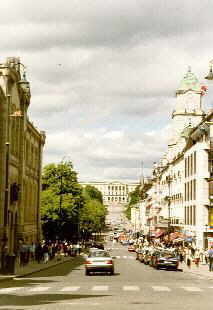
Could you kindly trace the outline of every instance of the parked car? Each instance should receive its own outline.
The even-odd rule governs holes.
[[[179,265],[179,259],[174,252],[167,250],[161,250],[163,251],[159,251],[159,253],[154,256],[153,261],[153,267],[155,267],[157,269],[172,269],[177,270]]]
[[[128,247],[128,251],[131,252],[135,252],[135,246],[133,245],[129,245]]]
[[[89,254],[85,262],[85,275],[90,275],[91,272],[103,272],[110,273],[112,276],[114,273],[114,264],[113,259],[107,251],[97,249],[93,249]]]

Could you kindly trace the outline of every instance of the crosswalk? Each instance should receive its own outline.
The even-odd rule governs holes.
[[[207,290],[211,293],[213,287],[211,286],[202,288],[195,286],[180,286],[172,287],[156,285],[145,286],[141,287],[137,285],[126,285],[115,287],[113,286],[111,287],[107,285],[94,285],[90,287],[80,286],[66,286],[62,287],[52,286],[38,286],[32,287],[24,287],[22,286],[18,287],[0,288],[0,294],[13,294],[28,293],[32,294],[41,293],[56,293],[54,292],[61,293],[69,293],[89,291],[92,292],[111,292],[116,291],[130,292],[128,293],[135,292],[151,290],[158,293],[163,292],[167,293],[172,292],[177,292],[177,290],[181,290],[189,293],[190,292],[199,293],[206,292]]]

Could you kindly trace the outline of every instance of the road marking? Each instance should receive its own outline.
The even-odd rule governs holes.
[[[182,287],[185,291],[196,292],[201,292],[202,290],[198,287]]]
[[[0,289],[0,293],[8,293],[23,289],[25,287],[12,287],[10,288],[4,288]]]
[[[46,291],[50,289],[50,287],[43,287],[40,286],[30,289],[30,292],[41,292]]]
[[[152,287],[154,291],[159,291],[157,292],[162,291],[171,291],[171,289],[165,286],[152,286]]]
[[[69,291],[75,292],[78,291],[80,288],[80,286],[73,286],[69,287],[65,287],[60,290],[64,292]]]
[[[108,291],[109,287],[107,286],[93,286],[92,290],[95,291]]]
[[[116,256],[117,259],[120,259],[120,256]]]
[[[123,286],[123,290],[126,291],[138,291],[141,289],[137,286]]]
[[[126,257],[128,256],[123,256],[124,259],[128,258]]]

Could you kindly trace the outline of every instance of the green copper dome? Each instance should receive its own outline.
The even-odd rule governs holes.
[[[179,87],[177,91],[177,93],[183,93],[189,90],[194,90],[192,91],[200,92],[201,90],[201,86],[197,78],[194,73],[192,73],[190,68],[189,67],[188,71],[181,82]]]

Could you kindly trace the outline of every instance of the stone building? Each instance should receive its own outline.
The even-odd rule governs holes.
[[[37,130],[29,120],[27,114],[28,108],[30,104],[30,85],[26,78],[23,70],[23,66],[18,58],[8,58],[4,64],[0,64],[0,246],[1,266],[3,270],[4,258],[7,254],[7,261],[17,253],[19,242],[29,243],[36,242],[40,239],[41,232],[40,229],[40,213],[39,215],[40,203],[41,173],[43,148],[45,141],[45,133]]]
[[[213,203],[212,199],[213,195],[213,146],[212,142],[213,136],[213,109],[205,112],[203,106],[203,89],[195,75],[189,70],[184,77],[176,93],[177,99],[175,107],[172,116],[172,128],[167,151],[159,162],[154,165],[153,170],[152,186],[147,192],[146,202],[140,203],[144,212],[143,216],[146,217],[146,224],[144,230],[154,236],[160,236],[161,233],[166,232],[175,233],[170,238],[175,238],[180,232],[180,236],[185,236],[188,242],[192,242],[199,247],[205,247],[213,243]]]
[[[89,185],[93,186],[99,190],[102,194],[103,198],[103,203],[107,206],[108,210],[108,215],[106,221],[109,223],[116,224],[122,222],[124,219],[123,215],[124,207],[129,201],[129,193],[133,191],[139,184],[140,183],[124,183],[122,182],[115,181],[111,182],[95,182],[81,183],[83,187],[84,186]]]

